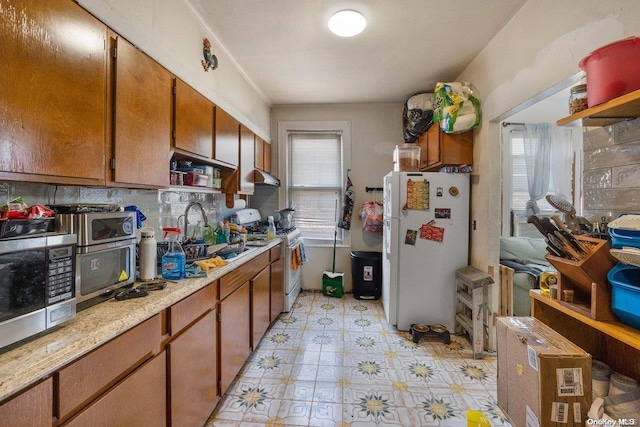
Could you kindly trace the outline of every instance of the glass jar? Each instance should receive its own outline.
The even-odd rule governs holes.
[[[570,90],[569,106],[569,110],[570,114],[574,114],[584,110],[588,108],[587,97],[587,88],[586,84],[578,84],[580,85],[573,86]]]
[[[539,285],[540,289],[545,290],[549,290],[551,285],[557,285],[558,279],[557,272],[552,266],[543,271],[540,275],[539,281]]]

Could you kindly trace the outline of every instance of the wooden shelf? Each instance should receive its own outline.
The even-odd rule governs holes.
[[[598,321],[567,306],[553,299],[541,295],[540,290],[531,290],[532,316],[543,322],[592,355],[593,359],[605,362],[615,371],[640,380],[640,331],[616,321]]]
[[[640,90],[636,90],[602,104],[587,109],[564,118],[558,120],[556,125],[560,126],[567,125],[571,123],[579,121],[582,126],[594,126],[596,127],[607,126],[621,121],[630,120],[640,117]]]
[[[637,350],[640,350],[640,331],[636,329],[616,321],[611,321],[605,322],[595,320],[568,307],[561,304],[557,301],[548,297],[542,296],[539,289],[530,290],[530,296],[537,301],[541,302],[553,308],[558,311],[575,319],[590,327],[602,332],[611,337],[625,343]]]
[[[184,185],[180,186],[181,185],[174,185],[176,186],[171,186],[162,190],[169,191],[196,193],[219,194],[223,192],[219,189],[208,187],[188,186]]]

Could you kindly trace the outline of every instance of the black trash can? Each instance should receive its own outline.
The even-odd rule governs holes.
[[[381,298],[382,274],[382,252],[355,251],[351,251],[351,264],[354,298],[361,300],[375,300]]]

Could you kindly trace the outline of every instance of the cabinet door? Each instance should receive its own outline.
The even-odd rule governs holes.
[[[169,385],[171,426],[200,426],[204,425],[220,398],[217,391],[218,384],[217,367],[217,310],[212,310],[167,345],[169,361]]]
[[[166,408],[166,353],[162,352],[109,390],[96,401],[63,426],[70,427],[102,427],[125,426],[163,426],[167,425]]]
[[[162,316],[158,314],[126,332],[60,370],[58,374],[58,385],[57,412],[59,419],[64,420],[88,402],[96,398],[108,387],[121,379],[153,354],[159,350],[162,333]]]
[[[270,267],[271,271],[271,280],[270,287],[271,299],[270,322],[273,322],[284,309],[284,258],[279,258],[278,260],[272,263]]]
[[[270,268],[267,267],[251,280],[251,311],[252,333],[252,341],[251,346],[254,350],[270,325]]]
[[[107,54],[106,45],[107,27],[70,0],[5,0],[0,7],[0,36],[1,44],[0,77],[0,179],[10,179],[43,182],[96,185],[105,183],[106,126],[107,120],[106,111]]]
[[[254,168],[254,154],[255,148],[254,133],[243,125],[240,125],[240,165],[239,169],[240,183],[240,192],[244,194],[253,194],[254,190],[253,174]]]
[[[172,95],[172,75],[156,62],[121,37],[116,37],[112,41],[116,49],[115,68],[113,137],[113,158],[116,164],[112,164],[114,182],[138,186],[165,187],[169,185],[169,172],[171,129]]]
[[[215,112],[215,132],[214,155],[214,159],[234,167],[238,166],[239,160],[239,122],[221,108],[216,105]]]
[[[263,154],[264,152],[263,159],[264,166],[263,170],[270,173],[271,171],[271,144],[268,143],[263,141],[264,142],[263,147]]]
[[[236,375],[240,370],[251,352],[250,315],[250,296],[249,281],[245,283],[223,300],[220,302],[220,327],[219,342],[221,395],[224,394]]]
[[[450,166],[471,165],[473,162],[473,131],[469,131],[461,134],[450,134],[443,132],[437,124],[434,124],[419,138],[417,142],[421,148],[420,161],[420,171],[436,171],[445,166]]]
[[[175,107],[174,147],[178,149],[210,159],[213,157],[213,141],[214,107],[213,103],[181,80],[176,78],[174,87]]]
[[[53,412],[52,413],[53,401],[53,382],[52,377],[26,391],[5,403],[0,406],[0,418],[2,426],[21,427],[39,427],[52,426]]]
[[[264,146],[265,142],[259,136],[255,135],[254,156],[254,167],[260,170],[264,170]]]

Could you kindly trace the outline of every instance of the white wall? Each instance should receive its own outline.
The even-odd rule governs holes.
[[[277,141],[277,122],[282,121],[350,121],[352,130],[351,143],[352,151],[351,156],[350,175],[355,191],[354,215],[350,232],[351,247],[339,247],[336,252],[336,271],[345,272],[345,290],[351,291],[350,251],[369,251],[382,252],[382,235],[362,232],[362,224],[357,213],[363,203],[376,197],[381,200],[382,194],[365,193],[365,187],[382,187],[383,178],[392,168],[392,152],[396,145],[403,143],[402,122],[403,104],[350,104],[273,106],[271,119],[272,141]],[[323,270],[331,270],[332,260],[332,246],[325,247],[307,247],[309,262],[302,271],[302,288],[321,290]],[[251,200],[252,206],[264,212],[276,210],[279,206],[274,206],[273,189],[269,188],[262,189],[258,188],[255,195]],[[278,172],[278,144],[272,144],[272,171]],[[263,192],[267,197],[260,197]]]
[[[215,40],[214,29],[206,27],[186,0],[78,0],[79,4],[116,32],[222,108],[265,140],[270,141],[270,107],[262,95],[245,77]],[[212,44],[211,51],[218,58],[219,66],[217,70],[205,72],[201,64],[203,57],[203,38],[208,38]]]
[[[486,271],[488,266],[497,266],[499,261],[499,245],[500,225],[501,191],[500,129],[497,120],[507,117],[526,101],[580,71],[578,65],[579,61],[590,52],[608,43],[640,33],[640,2],[633,0],[612,0],[607,2],[596,0],[530,0],[524,6],[463,72],[457,79],[472,82],[480,93],[483,111],[482,125],[476,132],[474,146],[474,175],[472,191],[472,218],[477,222],[477,229],[472,232],[471,261],[473,265]],[[496,285],[493,294],[493,312],[498,310],[498,290]]]

